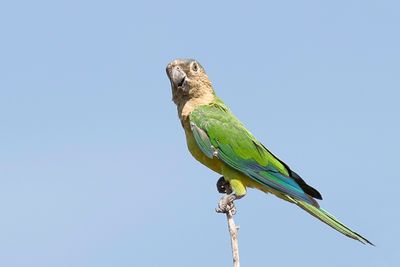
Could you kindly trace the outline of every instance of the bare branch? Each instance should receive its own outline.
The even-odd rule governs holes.
[[[240,267],[239,253],[238,242],[238,228],[235,224],[233,216],[235,212],[236,211],[231,209],[226,212],[226,215],[228,223],[228,227],[231,239],[231,244],[233,260],[233,266],[236,267]]]
[[[236,208],[233,201],[232,195],[224,195],[220,201],[219,206],[216,210],[219,213],[225,213],[227,218],[228,225],[228,229],[230,234],[231,240],[231,244],[233,260],[233,266],[236,267],[240,267],[239,253],[238,244],[238,227],[235,225],[234,218],[233,218],[236,213]]]

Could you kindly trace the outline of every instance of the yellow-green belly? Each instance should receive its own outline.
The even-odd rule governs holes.
[[[185,129],[186,139],[188,148],[193,157],[201,163],[216,172],[222,174],[222,166],[223,162],[221,162],[218,158],[214,157],[212,159],[208,157],[201,151],[196,142],[193,135],[192,131],[189,129]]]

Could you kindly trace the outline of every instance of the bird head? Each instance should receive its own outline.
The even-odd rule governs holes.
[[[171,87],[173,96],[173,101],[177,104],[182,100],[188,101],[188,99],[201,97],[206,94],[214,94],[213,91],[212,86],[204,69],[200,64],[200,63],[193,59],[176,59],[169,63],[166,68],[166,72],[171,83]]]

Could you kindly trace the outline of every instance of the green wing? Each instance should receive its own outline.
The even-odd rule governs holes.
[[[233,168],[243,173],[257,182],[296,199],[302,200],[317,207],[318,203],[310,196],[320,198],[320,194],[316,190],[309,186],[295,173],[290,170],[289,167],[277,158],[264,147],[242,124],[229,110],[222,102],[219,102],[197,107],[190,115],[191,128],[197,144],[203,153],[209,157],[217,157],[224,162]]]

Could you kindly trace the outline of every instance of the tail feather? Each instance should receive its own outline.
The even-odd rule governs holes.
[[[375,246],[375,245],[365,238],[359,234],[355,232],[342,223],[332,215],[323,209],[321,208],[316,207],[305,202],[304,201],[294,200],[294,203],[307,212],[336,230],[343,234],[364,244],[369,244]]]

